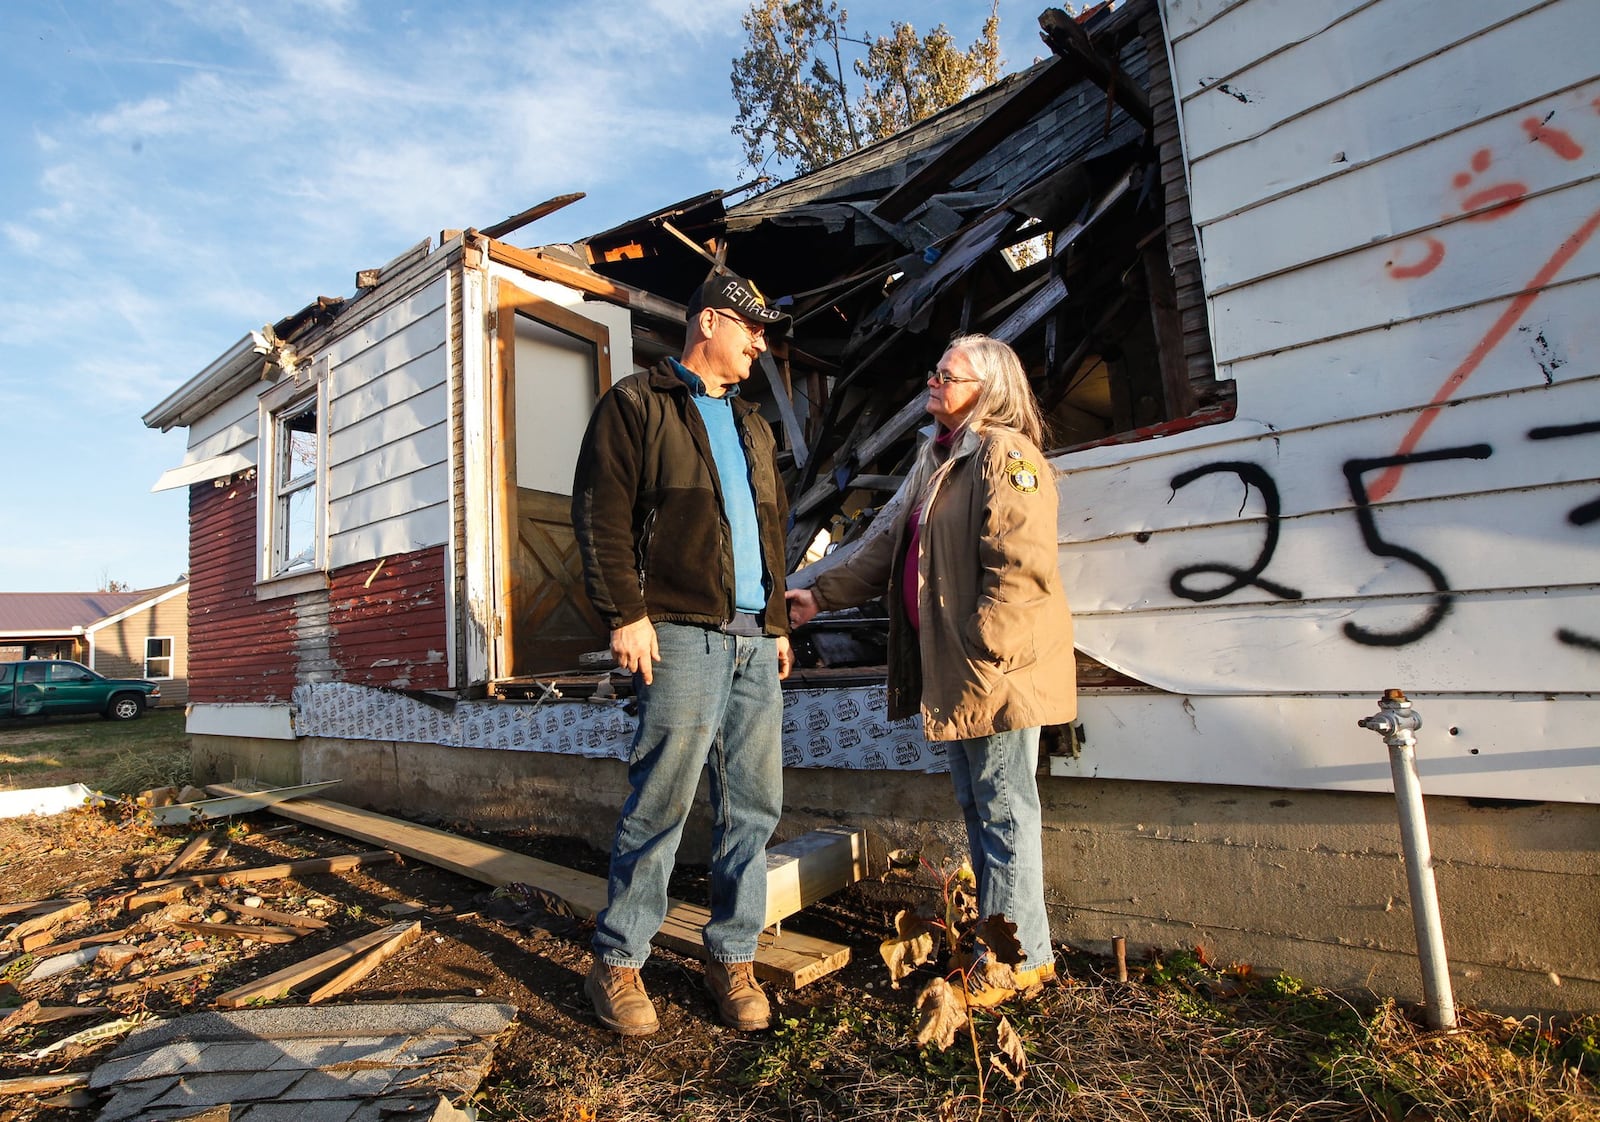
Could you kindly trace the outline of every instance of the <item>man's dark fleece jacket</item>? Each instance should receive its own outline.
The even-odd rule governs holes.
[[[720,627],[734,615],[734,564],[731,534],[723,514],[719,481],[705,425],[686,385],[665,359],[649,371],[619,380],[597,405],[584,438],[574,479],[572,513],[589,599],[611,629],[644,619]],[[784,599],[786,497],[776,468],[774,436],[753,405],[736,396],[732,405],[755,496],[767,597],[763,628],[767,635],[786,635],[789,629]]]

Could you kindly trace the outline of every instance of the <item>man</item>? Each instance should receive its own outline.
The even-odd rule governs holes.
[[[590,600],[610,628],[610,652],[633,679],[639,709],[628,771],[630,790],[613,837],[607,907],[596,920],[595,963],[584,986],[603,1025],[623,1035],[647,1035],[659,1024],[639,974],[666,913],[668,880],[702,769],[709,770],[713,828],[706,980],[724,1023],[744,1031],[768,1028],[771,1010],[751,968],[765,916],[765,847],[781,815],[781,680],[792,662],[784,600],[786,499],[776,467],[773,432],[737,391],[766,345],[765,330],[787,330],[789,317],[769,307],[750,283],[724,272],[707,280],[690,300],[684,355],[619,381],[597,404],[580,452],[571,507]]]

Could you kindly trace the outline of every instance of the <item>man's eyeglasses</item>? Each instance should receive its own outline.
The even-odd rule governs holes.
[[[712,309],[715,314],[729,319],[740,325],[753,338],[765,339],[765,327],[761,325],[756,325],[737,315],[720,309]]]
[[[943,386],[954,384],[977,383],[983,380],[978,378],[963,378],[954,376],[947,371],[935,370],[929,371],[926,381]]]

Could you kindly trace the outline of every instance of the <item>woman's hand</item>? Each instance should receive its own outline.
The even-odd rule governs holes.
[[[816,616],[820,610],[812,590],[808,588],[786,590],[785,596],[791,629],[802,626]]]

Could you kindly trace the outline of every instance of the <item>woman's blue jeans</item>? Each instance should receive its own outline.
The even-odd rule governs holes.
[[[692,808],[702,770],[708,770],[713,833],[710,867],[710,918],[702,935],[709,955],[721,963],[752,961],[766,910],[766,846],[781,816],[782,761],[781,738],[782,707],[775,638],[728,635],[713,629],[663,622],[655,624],[660,655],[649,687],[634,675],[639,722],[629,761],[630,792],[621,813],[611,850],[608,907],[597,917],[593,948],[611,966],[642,967],[667,910],[667,887],[684,827]]]
[[[946,754],[958,804],[964,815],[973,870],[977,878],[979,911],[982,917],[1000,914],[1017,925],[1017,937],[1026,956],[1021,966],[1028,968],[1054,961],[1044,897],[1041,806],[1035,778],[1041,729],[1035,727],[945,743]]]

